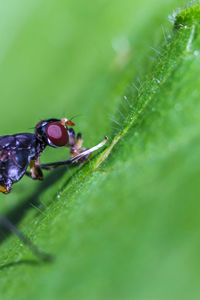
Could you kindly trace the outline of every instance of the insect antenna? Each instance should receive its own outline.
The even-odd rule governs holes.
[[[68,119],[72,120],[78,117],[83,116],[83,114],[77,114],[73,116]]]

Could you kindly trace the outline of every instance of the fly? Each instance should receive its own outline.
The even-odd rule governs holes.
[[[89,149],[82,147],[82,136],[80,132],[76,135],[72,127],[76,125],[70,120],[64,118],[62,119],[50,119],[41,121],[36,125],[34,134],[28,133],[23,133],[10,135],[0,136],[0,192],[7,194],[11,191],[12,185],[20,180],[25,175],[26,175],[35,180],[43,180],[43,169],[48,170],[52,170],[60,166],[67,165],[71,165],[76,162],[80,164],[86,161],[93,152],[104,146],[108,138],[106,136],[103,141],[95,146]],[[40,156],[47,146],[55,148],[65,147],[69,147],[71,158],[61,161],[44,164],[40,164]],[[0,216],[0,224],[19,237],[31,250],[36,256],[46,260],[48,256],[40,250],[18,229],[6,218],[4,216]]]

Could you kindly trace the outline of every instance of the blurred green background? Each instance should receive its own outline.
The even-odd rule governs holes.
[[[154,0],[128,1],[46,1],[38,0],[32,1],[12,0],[0,4],[0,88],[1,108],[0,135],[22,132],[32,132],[36,122],[46,118],[75,117],[76,131],[83,132],[84,146],[89,147],[95,145],[106,135],[110,136],[110,141],[131,123],[131,116],[136,116],[136,120],[99,169],[95,170],[95,159],[79,170],[61,170],[47,176],[43,184],[24,178],[14,186],[11,195],[1,195],[1,210],[41,248],[56,255],[55,261],[48,264],[41,263],[14,237],[2,233],[0,248],[0,294],[3,299],[114,299],[159,300],[200,299],[199,276],[200,225],[199,184],[200,169],[199,164],[200,143],[199,139],[200,119],[199,88],[199,52],[200,44],[198,7],[191,13],[192,25],[183,17],[183,24],[175,31],[168,19],[178,7],[184,8],[185,1],[178,0],[168,1]],[[42,157],[43,162],[63,159],[69,156],[67,149],[47,149]]]

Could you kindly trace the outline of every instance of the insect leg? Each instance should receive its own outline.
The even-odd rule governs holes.
[[[82,142],[83,142],[82,138],[82,134],[80,133],[76,134],[78,135],[76,136],[74,131],[73,128],[71,128],[68,130],[69,134],[69,147],[77,149],[80,149],[82,146]]]
[[[65,165],[69,165],[75,163],[75,162],[79,162],[82,158],[86,157],[93,152],[104,146],[108,139],[108,137],[105,137],[103,141],[95,146],[89,149],[84,151],[81,153],[70,159],[57,162],[49,163],[45,164],[41,164],[38,166],[42,169],[48,169],[49,167],[53,167],[55,168],[59,166]]]
[[[30,172],[28,171],[27,170],[25,174],[31,178],[34,179],[39,180],[43,180],[43,174],[38,162],[34,160],[32,160],[29,165],[30,167]]]
[[[80,133],[78,133],[77,136],[76,140],[77,138],[77,144],[80,149],[82,146],[83,141],[82,136],[82,134]]]
[[[10,192],[11,186],[10,189],[2,185],[0,185],[0,192],[5,193],[3,194],[8,194]]]
[[[41,250],[35,245],[32,242],[28,237],[13,224],[5,217],[2,215],[0,215],[0,225],[14,234],[30,249],[32,253],[40,259],[44,261],[50,261],[54,258],[49,254],[45,253]]]
[[[6,182],[0,182],[0,192],[5,193],[3,194],[7,194],[11,191],[12,187],[12,182],[8,177]]]

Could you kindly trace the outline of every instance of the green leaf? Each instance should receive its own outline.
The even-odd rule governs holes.
[[[54,113],[59,115],[68,97],[66,111],[83,113],[84,117],[77,118],[78,129],[84,133],[86,146],[98,143],[105,135],[109,135],[108,145],[83,166],[68,171],[64,168],[46,176],[43,184],[24,179],[14,186],[13,193],[3,199],[2,207],[6,215],[13,221],[41,248],[55,255],[55,262],[44,264],[36,260],[27,248],[12,236],[1,240],[0,290],[3,299],[110,299],[160,299],[198,299],[200,295],[199,282],[199,239],[200,225],[199,184],[200,170],[199,163],[200,143],[199,139],[200,119],[200,78],[199,74],[200,54],[199,16],[200,4],[195,4],[173,13],[172,18],[174,22],[171,26],[165,21],[168,14],[181,1],[172,1],[166,4],[159,1],[97,2],[93,5],[89,0],[85,2],[61,4],[40,2],[32,14],[32,6],[23,10],[29,20],[26,26],[20,23],[16,13],[16,23],[22,28],[10,51],[1,63],[5,74],[1,74],[1,96],[8,99],[15,94],[17,99],[10,117],[12,121],[5,124],[6,116],[1,120],[5,130],[18,129],[38,121],[40,110],[42,118]],[[65,152],[51,149],[42,158],[47,161],[65,157]],[[24,99],[30,95],[30,103],[19,102],[20,93]],[[25,109],[23,122],[20,110],[23,103]],[[113,122],[108,120],[108,115],[114,115]],[[13,88],[8,90],[9,79]],[[5,110],[10,102],[5,101]],[[20,116],[15,116],[17,110]]]

